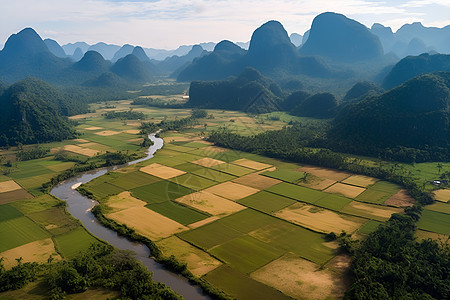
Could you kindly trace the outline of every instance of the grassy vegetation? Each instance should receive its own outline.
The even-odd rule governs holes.
[[[38,240],[44,239],[50,237],[50,234],[35,223],[25,216],[15,218],[1,222],[0,225],[0,239],[2,242],[0,245],[0,253],[7,250],[17,247],[24,244]]]
[[[180,205],[171,201],[167,201],[165,202],[146,205],[146,207],[177,222],[181,224],[186,225],[202,220],[208,217],[208,216],[195,210],[194,210],[182,205]]]
[[[305,173],[289,170],[279,170],[275,171],[271,171],[262,173],[265,177],[266,176],[277,179],[287,182],[296,184],[300,181],[305,178]]]
[[[269,214],[284,208],[296,202],[295,200],[264,191],[262,191],[257,193],[237,201],[239,203],[243,205]]]
[[[445,213],[438,212],[429,210],[425,210],[422,212],[422,216],[417,224],[418,228],[425,230],[447,235],[450,235],[450,215]]]
[[[322,192],[303,187],[296,185],[283,182],[267,189],[267,191],[297,200],[303,202],[314,204],[316,201],[324,196]]]
[[[158,182],[132,189],[131,190],[133,196],[149,203],[161,203],[166,201],[175,199],[194,192],[194,191],[190,189],[169,181],[158,181]]]
[[[23,216],[23,213],[22,213],[18,210],[12,206],[8,204],[3,204],[5,205],[0,205],[0,222],[6,221],[12,219]]]
[[[89,248],[92,243],[98,242],[98,240],[88,233],[85,229],[80,227],[65,234],[57,236],[54,239],[57,248],[61,253],[64,257],[69,259],[73,258],[81,252],[85,251]]]

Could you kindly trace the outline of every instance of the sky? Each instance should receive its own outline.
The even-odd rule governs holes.
[[[84,41],[91,45],[101,41],[117,45],[130,44],[151,48],[174,49],[181,45],[190,45],[202,42],[217,42],[226,39],[236,42],[245,42],[249,40],[253,31],[261,25],[270,20],[277,20],[281,22],[289,34],[294,33],[302,34],[309,29],[315,16],[323,12],[330,11],[343,14],[369,27],[375,22],[391,27],[395,31],[405,23],[420,22],[426,26],[443,27],[450,24],[450,0],[308,0],[138,0],[0,0],[0,45],[5,43],[8,37],[26,27],[32,27],[44,38],[51,38],[63,45],[70,42]]]

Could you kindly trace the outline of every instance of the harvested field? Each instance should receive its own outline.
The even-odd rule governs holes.
[[[73,141],[80,143],[89,143],[90,141],[89,140],[78,138],[80,139],[74,139]]]
[[[74,166],[75,163],[71,162],[64,162],[66,163],[62,163],[45,167],[55,172],[61,172],[66,170],[69,169]]]
[[[320,167],[308,166],[303,166],[303,167],[296,169],[296,171],[309,173],[316,176],[321,178],[325,178],[337,181],[341,181],[348,177],[352,175],[352,174],[345,172],[329,169]]]
[[[90,130],[91,131],[103,129],[103,127],[91,126],[92,127],[83,128],[86,130]]]
[[[448,235],[440,234],[432,232],[422,230],[418,229],[417,231],[416,229],[415,235],[418,239],[422,240],[430,238],[436,241],[447,242],[449,241],[449,237]]]
[[[10,180],[6,181],[0,182],[0,194],[2,193],[9,192],[21,189],[21,186],[17,184],[14,180]]]
[[[366,186],[372,185],[378,181],[379,180],[375,178],[362,175],[353,175],[342,181],[342,183],[363,187],[368,187]]]
[[[406,189],[402,189],[385,201],[384,204],[387,205],[399,207],[410,207],[414,205],[415,201],[409,194]]]
[[[133,207],[143,207],[149,203],[146,202],[133,197],[129,191],[125,191],[117,195],[113,196],[112,196],[107,200],[106,205],[112,210],[108,212],[111,213],[119,211]]]
[[[256,173],[251,173],[253,174],[246,175],[242,177],[233,180],[233,182],[251,187],[257,189],[265,189],[273,186],[277,184],[283,182],[279,180],[261,175]]]
[[[377,205],[361,203],[354,201],[341,210],[341,212],[366,218],[372,219],[383,222],[389,219],[393,213],[399,213],[403,211],[403,210],[399,208],[385,207]]]
[[[236,160],[230,163],[234,164],[239,165],[244,167],[256,170],[263,170],[272,167],[271,165],[258,162],[251,160],[243,158],[241,159]]]
[[[192,140],[192,138],[187,136],[170,136],[168,137],[164,137],[163,139],[165,143],[178,142],[187,142]]]
[[[250,187],[246,186],[232,182],[226,182],[209,188],[204,191],[206,191],[231,200],[235,201],[249,196],[258,192],[260,190]]]
[[[359,195],[366,190],[365,189],[365,188],[358,187],[340,183],[337,183],[324,190],[324,192],[339,194],[340,194],[346,197],[353,198],[357,197]]]
[[[345,294],[346,286],[341,276],[327,269],[322,269],[316,264],[298,257],[290,253],[268,264],[251,274],[252,278],[275,288],[281,291],[285,294],[296,299],[341,299]]]
[[[95,134],[97,135],[104,136],[110,136],[115,135],[121,133],[118,131],[105,130],[105,131],[96,132]]]
[[[163,179],[167,179],[182,175],[186,173],[186,172],[176,169],[159,164],[155,163],[154,163],[140,169],[140,171]]]
[[[3,257],[3,264],[6,269],[9,269],[17,265],[16,258],[22,258],[22,263],[31,262],[43,263],[47,263],[48,259],[51,255],[55,262],[56,261],[61,260],[61,256],[56,252],[53,242],[51,238],[40,240],[23,245],[0,253],[0,257]]]
[[[326,233],[332,232],[339,233],[343,231],[350,233],[355,231],[364,224],[365,220],[359,218],[342,215],[332,211],[313,206],[300,203],[297,203],[275,213],[274,215],[278,217],[313,230],[316,231]]]
[[[188,270],[192,272],[196,276],[200,277],[222,265],[222,263],[205,252],[174,236],[161,240],[156,243],[159,248],[166,257],[168,257],[172,255],[179,261],[187,264]]]
[[[191,229],[197,228],[202,226],[213,222],[219,219],[220,218],[216,216],[212,216],[212,217],[207,218],[197,222],[189,224],[188,227]]]
[[[84,155],[90,157],[92,157],[98,154],[100,151],[82,147],[74,145],[67,145],[63,147],[64,150],[79,154]]]
[[[269,214],[284,208],[297,202],[292,199],[288,198],[275,194],[264,191],[261,191],[248,197],[242,199],[237,202],[246,206]]]
[[[207,157],[193,161],[192,162],[192,163],[206,167],[210,167],[225,163],[226,162],[222,161]]]
[[[434,198],[435,200],[443,202],[449,202],[450,200],[450,189],[441,189],[433,192]]]
[[[198,211],[171,201],[166,201],[166,202],[150,204],[146,205],[146,208],[150,209],[183,225],[192,224],[207,218],[210,215],[207,215]]]
[[[250,236],[242,236],[214,248],[210,252],[216,257],[230,265],[235,269],[243,273],[248,274],[252,272],[273,260],[281,256],[284,252],[283,250],[272,246]]]
[[[245,207],[241,205],[234,202],[213,194],[206,191],[200,191],[174,200],[175,201],[192,207],[199,210],[206,212],[212,215],[218,215],[222,216],[231,214],[231,213],[245,209]]]
[[[125,133],[134,134],[139,134],[140,132],[140,130],[132,129],[128,129],[130,130],[124,130],[121,132]]]
[[[310,188],[318,190],[322,190],[337,182],[335,180],[324,178],[320,178],[314,175],[309,174],[306,179],[299,182],[297,183],[300,185]]]
[[[131,228],[135,228],[136,232],[153,240],[157,240],[188,229],[187,227],[164,216],[149,209],[141,207],[133,207],[121,211],[105,215],[108,217]]]

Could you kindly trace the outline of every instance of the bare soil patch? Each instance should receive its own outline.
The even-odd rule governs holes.
[[[294,223],[320,232],[327,233],[332,232],[339,233],[344,230],[348,233],[351,233],[355,231],[364,224],[365,220],[354,217],[345,216],[332,211],[317,207],[316,206],[306,205],[302,203],[296,203],[275,213],[276,216]]]
[[[346,287],[341,276],[326,269],[321,270],[317,264],[311,262],[297,257],[293,254],[288,253],[280,258],[268,264],[251,274],[252,278],[275,288],[281,291],[285,294],[296,299],[339,299],[343,297]]]
[[[261,170],[266,169],[272,167],[271,165],[258,162],[243,158],[244,159],[239,159],[230,163],[235,164],[242,166],[252,169],[257,170]]]
[[[348,184],[362,187],[366,187],[375,183],[379,180],[375,178],[362,175],[353,175],[342,181],[342,183],[344,183]]]
[[[92,126],[92,127],[85,128],[85,130],[91,130],[91,131],[103,129],[103,127]]]
[[[19,185],[13,180],[7,180],[9,181],[0,182],[0,193],[10,192],[13,191],[17,190],[22,189],[20,185]]]
[[[441,189],[433,192],[433,193],[435,200],[443,202],[447,202],[450,201],[450,189]]]
[[[385,205],[389,205],[399,207],[410,207],[414,205],[415,201],[409,194],[406,189],[401,189],[399,191],[384,202]]]
[[[203,158],[198,160],[192,161],[192,163],[206,167],[210,167],[225,163],[226,162],[222,161],[207,157]]]
[[[275,185],[282,182],[280,180],[260,175],[256,173],[251,173],[253,174],[246,175],[242,177],[232,180],[233,182],[251,187],[257,189],[265,189]]]
[[[321,178],[314,175],[311,175],[307,177],[306,181],[301,181],[297,184],[307,187],[312,188],[318,190],[322,190],[330,186],[335,183],[336,183],[336,181],[331,179],[325,178]]]
[[[160,248],[164,255],[168,257],[172,255],[179,261],[187,264],[187,268],[196,276],[200,277],[209,272],[222,265],[222,263],[205,252],[174,236],[158,241],[156,245]]]
[[[365,188],[349,185],[341,183],[337,183],[333,185],[324,190],[325,192],[339,194],[350,198],[354,198],[358,196],[360,194],[365,191]]]
[[[314,175],[318,177],[325,178],[337,181],[341,181],[350,176],[351,176],[351,174],[346,172],[339,171],[325,168],[312,166],[303,166],[303,167],[296,169],[296,171],[309,173]]]
[[[235,202],[226,199],[206,191],[201,191],[194,193],[190,194],[177,199],[175,201],[192,207],[197,209],[208,213],[212,215],[217,215],[224,216],[247,208]]]
[[[49,239],[40,240],[25,244],[15,248],[0,253],[0,257],[4,258],[3,264],[7,270],[17,265],[16,258],[22,257],[22,263],[31,262],[46,263],[51,254],[55,261],[61,260],[61,256],[56,252],[52,238],[47,238]]]
[[[358,211],[358,210],[366,214],[379,217],[388,219],[389,218],[390,218],[393,213],[399,213],[403,210],[399,208],[385,207],[374,205],[361,203],[356,201],[354,201],[350,203],[344,208],[344,211],[349,208]]]
[[[151,175],[164,179],[167,179],[182,175],[186,173],[186,172],[173,168],[162,165],[160,164],[154,163],[147,166],[140,168],[140,171],[144,172]]]
[[[233,182],[224,182],[224,183],[216,185],[205,190],[206,191],[231,200],[236,201],[251,195],[258,192],[260,190]]]
[[[4,192],[0,193],[0,205],[16,201],[16,200],[27,199],[33,198],[33,196],[23,189],[18,189],[20,190],[16,190],[8,192]]]
[[[141,234],[153,240],[157,240],[188,229],[187,227],[164,216],[144,207],[134,207],[106,215],[109,218],[135,229],[137,233]]]
[[[73,140],[79,143],[88,143],[91,142],[85,139],[75,139]]]
[[[80,147],[81,146],[71,145],[67,145],[63,147],[64,150],[87,156],[90,157],[97,155],[100,151],[92,149]]]

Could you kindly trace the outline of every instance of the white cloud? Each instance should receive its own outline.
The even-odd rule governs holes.
[[[0,0],[8,3],[1,4],[0,17],[2,24],[0,31],[0,44],[10,35],[27,26],[31,26],[45,37],[51,37],[63,44],[80,40],[92,43],[100,41],[120,44],[129,43],[142,45],[148,47],[159,47],[174,48],[181,44],[189,44],[205,41],[219,41],[226,38],[235,41],[245,41],[249,39],[253,30],[268,20],[279,20],[289,32],[297,32],[302,33],[309,28],[314,17],[321,12],[330,11],[342,13],[369,26],[376,21],[396,28],[400,20],[415,18],[418,22],[428,19],[417,9],[422,2],[426,5],[439,5],[448,9],[450,0],[400,1],[354,0],[247,0],[156,0],[152,1],[64,0],[18,0],[14,1]],[[443,21],[429,18],[435,24]],[[405,5],[399,5],[392,2],[399,2]]]

